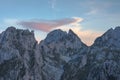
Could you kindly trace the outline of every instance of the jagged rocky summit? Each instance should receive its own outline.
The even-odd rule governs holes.
[[[34,32],[32,31],[27,30],[17,29],[13,27],[10,27],[0,34],[0,80],[120,80],[120,31],[120,27],[116,27],[115,29],[110,29],[105,33],[101,36],[96,39],[93,45],[89,47],[85,45],[77,35],[71,30],[70,29],[68,33],[59,29],[53,31],[49,33],[48,33],[47,37],[38,44],[34,36]]]
[[[45,40],[44,40],[39,44],[40,46],[40,50],[43,56],[43,63],[42,70],[43,80],[60,80],[62,76],[63,75],[65,70],[64,67],[66,64],[72,60],[77,59],[75,58],[85,57],[86,51],[87,50],[87,46],[81,42],[81,41],[77,36],[72,30],[68,30],[70,31],[68,33],[60,30],[58,29],[59,30],[55,30],[49,33]],[[85,60],[85,61],[81,63],[81,66],[85,65],[86,61],[86,57]]]

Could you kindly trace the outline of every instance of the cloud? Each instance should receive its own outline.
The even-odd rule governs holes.
[[[52,0],[51,5],[52,9],[54,9],[56,4],[56,0]]]
[[[48,2],[50,5],[50,7],[54,10],[56,6],[57,0],[48,0]]]
[[[94,0],[92,1],[88,0],[88,1],[83,3],[82,5],[84,5],[82,6],[86,5],[88,6],[84,6],[89,10],[86,12],[86,15],[93,15],[106,13],[109,9],[107,9],[111,7],[113,2],[109,1],[106,1],[102,2],[104,1]]]
[[[85,14],[89,15],[93,15],[98,13],[98,10],[96,9],[92,9],[94,10],[91,10],[87,13]]]
[[[16,24],[20,25],[24,27],[31,28],[36,30],[40,30],[46,32],[48,32],[55,28],[62,26],[69,25],[70,24],[76,26],[77,26],[79,22],[80,22],[84,19],[81,18],[75,17],[71,18],[68,18],[56,20],[37,20],[25,21],[21,21]]]

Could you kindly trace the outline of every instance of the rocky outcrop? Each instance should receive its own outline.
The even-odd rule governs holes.
[[[41,68],[40,70],[41,64],[41,56],[37,42],[34,37],[33,31],[30,32],[29,30],[23,30],[17,29],[13,27],[10,27],[5,31],[0,34],[0,80],[42,80],[41,77]]]
[[[96,39],[94,43],[90,48],[90,49],[88,53],[89,58],[88,59],[90,65],[89,66],[91,65],[88,77],[88,80],[120,80],[120,34],[119,36],[120,32],[120,27],[116,27],[115,29],[110,28],[112,29],[110,29],[100,37]]]

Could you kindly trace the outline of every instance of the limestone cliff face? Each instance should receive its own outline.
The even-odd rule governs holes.
[[[27,30],[17,29],[13,27],[10,27],[0,34],[0,80],[120,80],[120,31],[120,27],[116,27],[115,29],[110,29],[100,37],[97,38],[92,46],[88,47],[84,44],[76,34],[71,30],[70,29],[68,33],[63,31],[59,29],[51,32],[47,35],[47,37],[38,44],[34,37],[34,32],[32,31]]]

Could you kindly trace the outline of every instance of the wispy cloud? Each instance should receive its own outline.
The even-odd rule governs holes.
[[[98,13],[99,12],[98,9],[93,9],[91,10],[85,14],[89,15],[93,15]]]
[[[54,10],[56,6],[57,0],[48,0],[48,2],[50,5],[50,7]]]
[[[107,11],[110,6],[111,8],[112,4],[110,1],[104,1],[104,2],[97,0],[92,0],[94,1],[89,0],[86,2],[82,4],[84,5],[88,5],[84,7],[87,7],[88,11],[87,13],[86,11],[86,15],[93,15],[103,13]]]
[[[82,18],[78,18],[74,17],[75,18],[68,18],[56,20],[37,20],[25,21],[21,21],[17,24],[23,26],[24,27],[31,28],[36,30],[40,30],[46,32],[48,32],[55,28],[62,26],[69,25],[69,24],[76,25],[76,23],[78,23],[82,21]]]
[[[56,4],[56,0],[52,0],[51,5],[52,9],[54,9]]]

